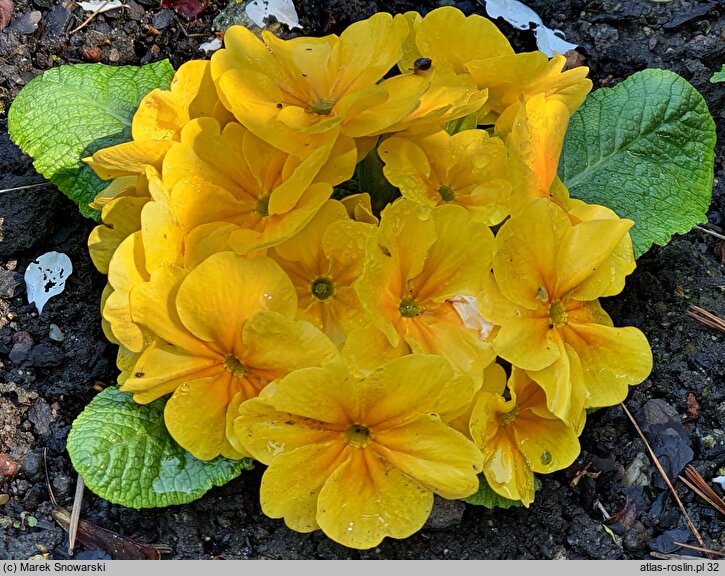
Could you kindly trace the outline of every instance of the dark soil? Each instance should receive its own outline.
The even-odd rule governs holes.
[[[699,544],[637,431],[620,405],[591,414],[581,439],[582,455],[570,469],[541,478],[543,484],[531,508],[489,509],[440,500],[425,528],[405,541],[385,540],[378,548],[360,553],[337,545],[320,533],[301,535],[262,515],[258,501],[261,466],[190,504],[163,509],[135,510],[113,505],[85,491],[83,519],[140,541],[168,545],[164,559],[348,559],[650,559],[675,554],[699,555],[672,542]],[[52,185],[0,193],[0,559],[68,558],[66,532],[53,520],[44,464],[59,505],[71,505],[77,477],[64,447],[71,423],[99,389],[115,382],[115,348],[104,339],[98,307],[105,278],[93,269],[85,242],[93,225]],[[625,403],[660,457],[706,549],[725,549],[725,518],[676,478],[685,464],[692,464],[706,480],[725,475],[725,398],[723,333],[687,315],[690,305],[697,305],[725,319],[725,245],[716,237],[696,229],[642,255],[622,294],[603,303],[618,325],[637,325],[649,337],[656,361],[652,375],[633,389]],[[127,0],[129,8],[97,16],[78,32],[69,33],[85,19],[82,10],[46,0],[16,0],[12,24],[0,33],[0,190],[45,181],[7,137],[6,110],[25,83],[45,70],[65,63],[96,62],[137,65],[166,58],[176,67],[188,59],[209,57],[198,47],[218,35],[213,23],[224,3],[211,2],[200,17],[190,22],[154,0]],[[590,68],[595,87],[611,86],[642,68],[667,68],[683,76],[703,94],[718,125],[714,191],[707,228],[722,234],[725,205],[725,84],[709,84],[710,75],[725,62],[725,2],[674,0],[670,2],[590,0],[540,1],[527,2],[550,27],[563,30]],[[305,0],[295,2],[305,35],[339,33],[350,23],[379,11],[429,10],[436,2]],[[63,293],[50,300],[41,317],[27,301],[22,275],[33,258],[52,249],[68,254],[75,267]],[[532,35],[499,23],[519,51],[536,49]],[[108,551],[89,551],[79,544],[74,558],[108,557]],[[486,14],[481,4],[460,1],[461,10]]]

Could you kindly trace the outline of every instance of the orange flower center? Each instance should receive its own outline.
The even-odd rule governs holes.
[[[401,300],[399,306],[399,311],[401,315],[406,318],[413,318],[417,316],[421,311],[418,305],[412,298],[406,297]]]
[[[333,296],[334,294],[334,284],[331,278],[327,277],[319,277],[313,281],[311,288],[311,292],[318,300],[323,301]]]
[[[372,442],[372,434],[369,428],[360,424],[352,424],[345,430],[344,434],[346,442],[352,446],[360,448],[364,448]]]
[[[239,378],[244,377],[247,372],[245,365],[241,362],[233,355],[228,355],[224,360],[223,364],[225,369],[230,372],[235,376]]]
[[[549,311],[549,316],[554,326],[558,328],[566,324],[568,318],[567,313],[562,302],[560,301],[556,301],[550,304]]]

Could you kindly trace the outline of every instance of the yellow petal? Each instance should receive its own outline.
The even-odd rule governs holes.
[[[249,399],[240,405],[233,423],[234,436],[237,442],[252,454],[255,459],[268,465],[275,460],[278,455],[291,452],[311,444],[328,444],[336,442],[342,445],[343,431],[340,425],[327,425],[315,420],[276,410],[264,399],[258,397]],[[267,391],[266,398],[270,397],[270,391]]]
[[[566,327],[565,336],[567,343],[572,346],[581,360],[585,383],[588,393],[586,407],[600,407],[616,405],[624,400],[628,392],[628,386],[640,383],[649,376],[653,365],[652,353],[646,337],[641,331],[633,327],[613,327],[596,324],[576,324],[569,322]]]
[[[597,273],[599,269],[609,264],[612,253],[632,225],[634,221],[622,219],[618,220],[594,220],[580,223],[567,230],[557,253],[555,297],[567,296],[581,284]],[[603,295],[596,294],[591,300]],[[593,295],[584,293],[587,297]]]
[[[164,411],[164,419],[167,429],[176,442],[200,460],[209,460],[221,455],[227,458],[237,459],[243,457],[227,441],[225,432],[226,412],[229,403],[239,389],[239,382],[230,372],[222,371],[217,375],[206,378],[187,381],[179,386],[167,402]]]
[[[260,490],[260,501],[263,513],[272,518],[283,518],[288,527],[298,532],[306,533],[320,528],[317,522],[318,498],[320,491],[329,478],[340,465],[341,461],[347,454],[343,442],[312,443],[287,453],[282,453],[276,456],[263,475]]]
[[[557,247],[565,230],[571,227],[570,221],[562,209],[555,205],[547,199],[538,199],[530,202],[525,210],[505,222],[497,232],[493,262],[493,268],[497,285],[504,296],[518,305],[534,310],[554,296]]]
[[[513,318],[503,324],[493,340],[494,350],[503,358],[516,366],[529,370],[541,370],[555,362],[559,357],[560,352],[553,337],[548,316],[542,317],[526,316],[527,310],[521,309],[522,318]]]
[[[127,236],[140,229],[140,212],[148,198],[120,197],[112,200],[103,207],[103,217],[104,225],[100,225],[94,228],[89,235],[88,242],[89,252],[95,266],[103,274],[108,274],[108,269],[111,258],[116,249]]]
[[[408,476],[367,450],[352,450],[348,460],[341,464],[330,476],[320,492],[318,500],[317,522],[328,537],[349,548],[368,549],[377,545],[387,536],[394,538],[406,538],[421,529],[430,514],[434,495]],[[350,494],[355,494],[355,498],[350,498]]]
[[[110,147],[104,148],[94,153],[92,157],[85,160],[98,176],[104,180],[143,173],[148,164],[160,169],[163,158],[173,142],[169,140],[142,140],[126,142]]]
[[[379,222],[378,218],[374,216],[372,209],[370,196],[367,192],[345,196],[341,201],[346,208],[349,216],[353,220],[370,224],[377,226]]]
[[[150,402],[175,390],[182,384],[189,381],[212,376],[222,372],[221,359],[210,353],[205,356],[190,354],[172,345],[152,343],[141,355],[136,362],[131,373],[120,389],[133,393],[135,401],[144,404]]]
[[[421,414],[434,412],[439,414],[455,410],[469,403],[473,396],[473,384],[469,377],[455,373],[450,363],[441,356],[420,354],[409,354],[393,360],[381,366],[365,378],[360,384],[357,394],[366,426],[377,428],[388,428],[414,420]]]
[[[387,461],[407,475],[442,497],[452,499],[464,498],[476,492],[478,488],[477,474],[481,472],[482,466],[481,454],[477,447],[463,435],[447,426],[436,415],[422,415],[413,422],[392,428],[373,431],[373,440],[376,451]]]
[[[352,375],[361,378],[367,375],[386,362],[410,353],[410,348],[404,340],[400,340],[399,345],[395,347],[391,345],[389,341],[383,332],[371,325],[356,329],[348,333],[341,353]]]
[[[189,331],[202,340],[216,343],[224,350],[230,353],[239,347],[244,323],[256,313],[263,310],[272,310],[293,318],[296,308],[296,300],[293,286],[280,267],[272,259],[261,257],[249,260],[231,252],[223,252],[211,256],[188,274],[179,287],[175,301],[179,317]]]
[[[243,348],[239,350],[240,358],[247,366],[275,373],[278,378],[297,369],[324,365],[337,357],[338,351],[330,339],[310,323],[303,321],[294,321],[274,311],[263,311],[254,315],[244,324],[242,336]]]

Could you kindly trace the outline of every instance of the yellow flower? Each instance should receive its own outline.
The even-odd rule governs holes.
[[[384,164],[384,174],[388,181],[399,188],[404,198],[432,207],[440,204],[453,203],[465,207],[470,213],[473,221],[489,225],[499,224],[508,214],[510,185],[506,178],[506,147],[501,139],[489,137],[484,130],[466,130],[451,136],[443,130],[424,137],[413,137],[393,136],[384,140],[377,149]]]
[[[489,267],[494,237],[487,226],[472,221],[467,211],[460,206],[444,205],[429,209],[400,198],[383,210],[378,232],[368,243],[363,272],[355,286],[372,324],[384,332],[394,347],[403,339],[416,353],[442,354],[457,368],[479,379],[484,367],[494,359],[494,354],[479,325],[465,322],[457,308],[472,308],[466,315],[476,318],[475,298],[483,284],[485,270]]]
[[[577,433],[549,411],[543,390],[522,371],[514,367],[508,383],[509,400],[503,397],[503,386],[498,392],[482,391],[477,395],[470,422],[470,431],[474,441],[482,451],[484,461],[483,472],[490,487],[501,496],[513,500],[520,500],[527,508],[534,499],[535,487],[534,473],[550,473],[568,467],[575,459],[580,451]]]
[[[154,279],[157,284],[166,281],[171,288],[154,292],[168,295],[166,301],[158,301],[137,288],[131,305],[134,319],[158,337],[142,354],[121,389],[133,393],[136,401],[146,403],[173,392],[165,407],[165,423],[170,434],[179,444],[199,459],[210,459],[220,455],[237,458],[246,454],[226,439],[227,408],[235,415],[238,404],[256,395],[269,382],[299,368],[321,365],[338,355],[334,344],[310,323],[293,321],[296,310],[296,299],[292,283],[275,262],[266,257],[248,259],[230,252],[220,252],[208,257],[178,282],[172,269],[160,270]]]
[[[455,375],[449,363],[439,356],[413,354],[390,361],[362,379],[351,376],[342,362],[333,362],[324,367],[298,370],[266,388],[258,397],[242,404],[233,426],[237,437],[255,458],[268,465],[262,479],[260,497],[263,512],[273,518],[283,518],[289,527],[302,533],[318,529],[337,542],[351,548],[370,549],[387,537],[406,538],[423,526],[431,510],[434,493],[449,499],[464,498],[478,489],[477,473],[481,471],[481,453],[472,442],[442,422],[438,414],[467,404],[472,399],[473,388],[469,378]]]
[[[421,58],[429,58],[433,67],[437,70],[444,70],[458,74],[468,74],[466,63],[473,61],[514,55],[514,51],[509,42],[493,22],[479,15],[466,16],[457,8],[446,6],[432,10],[423,17],[416,12],[407,12],[402,16],[409,22],[410,30],[404,45],[404,55],[398,63],[400,70],[404,72],[415,69],[415,60]]]
[[[169,90],[156,89],[147,94],[141,101],[133,117],[131,130],[132,140],[97,151],[92,157],[84,159],[101,178],[106,179],[142,174],[148,164],[160,169],[165,154],[173,142],[180,139],[181,129],[192,118],[211,116],[224,125],[233,118],[220,102],[211,76],[210,62],[202,60],[191,60],[181,65],[174,75]]]
[[[344,341],[347,332],[365,323],[363,310],[353,286],[362,269],[366,240],[375,231],[372,225],[350,220],[344,206],[337,200],[328,200],[304,229],[285,242],[272,249],[269,254],[289,276],[296,288],[298,304],[298,318],[311,322],[323,331],[338,345]]]
[[[494,348],[501,357],[527,372],[546,392],[548,409],[576,430],[580,428],[583,408],[616,405],[626,397],[628,386],[643,381],[652,370],[652,354],[644,333],[633,327],[613,327],[611,320],[598,303],[598,298],[617,294],[624,285],[623,276],[633,270],[616,253],[632,224],[630,220],[616,219],[595,209],[589,215],[598,216],[574,225],[565,211],[547,199],[535,199],[523,211],[503,224],[496,236],[492,272],[479,299],[483,317],[500,327],[493,341]],[[582,373],[576,369],[580,361]]]
[[[428,81],[425,77],[409,74],[382,79],[402,55],[402,43],[409,29],[405,20],[386,13],[377,13],[367,19],[350,25],[340,36],[330,35],[321,38],[305,37],[282,40],[267,31],[262,31],[262,41],[244,26],[232,26],[225,34],[225,48],[212,55],[212,73],[222,100],[240,122],[261,138],[279,149],[294,153],[303,146],[313,145],[318,135],[337,127],[347,136],[360,138],[379,133],[407,115],[417,107],[419,96],[427,89]]]
[[[589,71],[587,67],[581,66],[563,71],[567,59],[562,55],[556,55],[550,59],[543,53],[537,51],[524,53],[504,55],[467,61],[466,68],[481,89],[488,89],[486,108],[490,113],[478,120],[484,124],[496,123],[496,135],[505,135],[512,128],[519,104],[538,94],[557,100],[564,104],[571,116],[584,100],[592,88],[592,81],[586,77]]]
[[[201,214],[218,209],[217,203],[225,206],[226,215],[219,219],[236,224],[240,228],[230,236],[230,244],[237,253],[243,254],[278,244],[300,231],[310,220],[332,193],[332,186],[352,177],[356,158],[355,146],[350,139],[331,134],[304,158],[286,153],[273,147],[236,122],[229,123],[222,132],[219,123],[209,117],[191,120],[182,130],[181,141],[170,148],[164,160],[163,182],[171,190],[178,182],[194,178],[206,182],[206,188],[219,196],[219,202],[215,203],[206,199],[207,207],[200,206]]]

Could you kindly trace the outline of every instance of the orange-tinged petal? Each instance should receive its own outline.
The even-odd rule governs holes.
[[[501,227],[496,235],[493,269],[498,287],[504,296],[518,305],[534,310],[554,296],[555,287],[556,247],[560,244],[562,235],[571,225],[564,211],[546,199],[537,199],[530,202],[520,214],[506,221]]]
[[[267,465],[274,461],[278,455],[291,452],[311,444],[332,444],[336,442],[343,446],[342,426],[333,424],[327,425],[319,421],[275,410],[268,402],[271,393],[268,391],[263,398],[258,397],[247,400],[240,405],[233,423],[234,436],[237,442],[252,454],[254,458]]]
[[[375,450],[388,462],[435,493],[445,498],[452,499],[464,498],[476,492],[478,488],[477,474],[482,470],[482,460],[480,450],[463,435],[444,424],[437,415],[422,415],[414,421],[400,426],[375,431],[373,435]]]
[[[164,419],[167,429],[176,442],[200,460],[209,460],[221,455],[227,458],[237,459],[244,456],[237,452],[226,439],[226,416],[227,406],[239,389],[239,382],[230,372],[222,371],[216,375],[206,378],[190,380],[180,385],[166,403],[164,411]]]
[[[329,538],[349,548],[368,549],[377,545],[387,536],[394,538],[406,538],[421,529],[432,510],[433,494],[418,483],[369,451],[351,450],[350,457],[330,475],[319,494],[317,517],[318,524]],[[350,498],[350,494],[356,494],[355,498]]]
[[[577,324],[568,322],[565,332],[566,342],[575,350],[581,361],[585,383],[588,393],[586,407],[600,407],[616,405],[624,400],[628,392],[628,386],[640,383],[649,376],[653,365],[652,353],[646,337],[641,331],[633,327],[614,327],[595,324]]]
[[[180,285],[175,301],[179,317],[186,328],[197,337],[204,341],[217,343],[224,350],[230,353],[239,347],[244,323],[259,311],[268,310],[279,312],[292,318],[296,310],[296,300],[293,286],[280,267],[272,259],[261,257],[249,260],[232,252],[222,252],[211,256],[190,272]]]
[[[182,384],[189,381],[212,376],[222,372],[221,358],[215,357],[211,354],[206,357],[190,354],[172,345],[152,343],[141,355],[136,362],[131,373],[120,389],[133,393],[135,401],[144,404],[150,402],[175,390]]]
[[[318,496],[323,486],[348,454],[343,442],[333,441],[322,443],[314,443],[276,456],[263,475],[260,488],[260,501],[263,513],[272,518],[283,518],[288,527],[298,532],[307,533],[320,528],[317,521],[318,505]],[[341,503],[350,500],[345,498]]]

